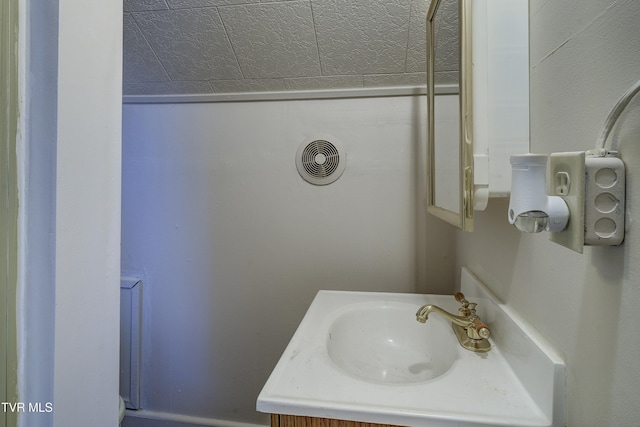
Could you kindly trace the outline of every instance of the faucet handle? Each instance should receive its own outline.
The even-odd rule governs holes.
[[[464,294],[461,292],[457,292],[454,296],[455,300],[461,303],[462,306],[466,308],[469,304],[469,301],[466,300]]]
[[[472,314],[472,309],[474,313],[475,312],[474,307],[475,309],[475,304],[471,303],[465,299],[464,294],[461,292],[457,292],[457,293],[453,295],[456,300],[456,301],[460,302],[461,306],[458,311],[460,316],[468,316]],[[472,304],[471,308],[468,307]]]
[[[454,294],[454,298],[461,304],[463,310],[467,312],[474,313],[475,313],[475,308],[477,304],[478,303],[470,302],[467,300],[462,292],[456,292],[458,293]]]
[[[478,304],[474,302],[470,302],[467,300],[462,292],[457,292],[457,293],[453,295],[456,300],[456,301],[460,302],[463,308],[475,313],[475,308]]]
[[[473,320],[473,325],[476,331],[481,338],[488,339],[491,333],[489,327],[477,317]]]
[[[460,314],[464,316],[473,316],[473,328],[477,333],[479,337],[487,339],[491,333],[489,327],[476,316],[476,312],[475,308],[477,305],[477,303],[470,302],[467,300],[462,292],[457,292],[454,296],[455,300],[461,303],[462,307],[460,310]]]

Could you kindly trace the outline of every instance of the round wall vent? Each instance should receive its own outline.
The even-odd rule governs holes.
[[[310,142],[304,142],[299,148],[296,155],[296,163],[297,169],[302,178],[308,182],[315,185],[327,185],[337,180],[342,174],[346,165],[346,154],[340,142],[339,142],[332,137],[315,139]],[[332,142],[328,141],[329,138]]]

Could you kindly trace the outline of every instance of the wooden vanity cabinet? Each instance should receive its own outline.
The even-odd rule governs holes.
[[[271,427],[399,427],[387,424],[380,424],[361,422],[343,420],[323,418],[303,416],[299,416],[279,414],[271,414]]]

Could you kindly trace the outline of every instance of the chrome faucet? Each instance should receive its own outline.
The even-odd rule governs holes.
[[[451,321],[452,326],[461,345],[466,349],[477,352],[484,352],[489,351],[491,347],[488,339],[490,335],[490,329],[479,317],[476,313],[476,308],[477,304],[467,301],[462,293],[459,292],[454,295],[455,300],[461,303],[458,315],[454,315],[435,305],[427,304],[423,306],[417,311],[416,316],[418,322],[425,323],[430,313],[436,313]]]

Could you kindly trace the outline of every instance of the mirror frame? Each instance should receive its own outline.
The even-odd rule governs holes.
[[[473,231],[473,191],[474,187],[473,162],[472,59],[472,43],[471,0],[458,0],[459,71],[458,76],[459,114],[460,121],[459,160],[459,200],[460,212],[456,212],[437,206],[435,199],[436,166],[435,161],[435,116],[434,112],[435,100],[435,18],[441,0],[432,0],[427,16],[427,88],[428,106],[427,159],[426,163],[427,181],[427,212],[448,223],[464,231]]]

